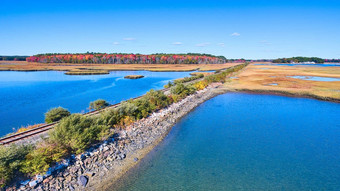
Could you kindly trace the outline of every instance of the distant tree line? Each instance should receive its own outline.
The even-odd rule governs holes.
[[[340,59],[325,59],[325,62],[330,63],[340,63]]]
[[[27,58],[30,56],[0,56],[0,61],[26,61],[26,57]]]
[[[315,57],[293,57],[289,58],[281,58],[273,60],[273,63],[290,63],[295,62],[293,63],[307,62],[324,63],[325,60],[321,58]]]
[[[257,59],[255,60],[249,60],[249,62],[273,62],[273,59]],[[247,59],[247,61],[248,61],[248,60]]]
[[[249,60],[246,60],[242,58],[240,59],[228,59],[228,62],[237,63],[244,63],[248,61]]]
[[[127,54],[115,53],[111,54],[101,53],[85,53],[83,54],[40,54],[28,57],[26,60],[29,62],[52,63],[82,63],[105,64],[222,64],[227,62],[227,59],[223,56],[215,56],[207,54],[190,53],[186,54],[153,54],[149,55],[135,54]]]

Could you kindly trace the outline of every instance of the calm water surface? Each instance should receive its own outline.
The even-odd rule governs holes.
[[[58,71],[26,72],[2,71],[0,73],[0,136],[8,133],[13,132],[13,128],[17,128],[23,125],[42,123],[44,119],[44,113],[51,108],[61,106],[68,109],[72,112],[85,112],[90,102],[100,98],[108,101],[113,104],[128,99],[142,95],[152,88],[156,89],[160,89],[170,80],[189,76],[189,72],[160,72],[138,71],[120,71],[112,72],[108,75],[71,76]],[[122,78],[127,75],[144,75],[145,78],[134,80]]]
[[[149,155],[141,161],[137,168],[128,173],[118,185],[114,185],[111,189],[144,191],[159,190],[185,190],[189,191],[196,190],[271,190],[275,191],[280,190],[340,190],[340,104],[325,102],[310,99],[265,95],[258,95],[235,93],[230,93],[213,98],[201,105],[175,125],[170,133],[162,143]]]
[[[313,81],[340,81],[340,78],[328,77],[311,76],[286,76],[289,77],[299,79]]]

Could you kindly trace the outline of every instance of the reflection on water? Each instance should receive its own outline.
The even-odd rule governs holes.
[[[175,125],[164,141],[133,170],[117,185],[112,186],[110,190],[131,191],[178,190],[188,191],[209,190],[297,190],[340,190],[340,105],[336,103],[324,102],[310,99],[265,95],[258,95],[235,93],[230,93],[213,98],[201,105]]]
[[[0,71],[0,98],[1,102],[0,107],[0,136],[12,132],[12,128],[17,128],[23,125],[42,123],[44,118],[43,114],[50,108],[61,106],[66,108],[73,112],[85,112],[90,102],[100,98],[108,101],[113,104],[128,99],[142,95],[151,89],[161,89],[170,80],[190,76],[188,72],[160,72],[138,71],[114,71],[107,75],[85,75],[81,76],[69,75],[65,75],[64,72],[52,71],[28,72]],[[123,77],[127,75],[143,75],[145,78],[134,80],[128,80]]]

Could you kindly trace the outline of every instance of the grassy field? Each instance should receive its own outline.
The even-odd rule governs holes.
[[[321,67],[299,66],[291,67],[293,66],[256,65],[252,64],[239,73],[238,78],[232,79],[230,83],[225,84],[227,89],[239,91],[248,91],[262,93],[275,93],[308,97],[312,97],[325,100],[340,101],[340,81],[316,81],[297,79],[289,77],[287,76],[308,76],[329,77],[340,78],[340,71],[339,67]]]
[[[69,71],[69,74],[81,75],[82,74],[93,74],[97,73],[102,74],[108,71],[123,70],[137,70],[160,71],[193,71],[198,70],[202,71],[213,70],[217,70],[227,68],[239,64],[239,63],[212,64],[80,64],[62,63],[54,64],[34,63],[30,63],[23,61],[0,61],[0,71],[10,71],[8,70],[17,71],[44,71],[48,70],[63,71]]]

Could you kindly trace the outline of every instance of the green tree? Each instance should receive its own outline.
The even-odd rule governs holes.
[[[89,108],[92,109],[97,110],[102,109],[110,105],[109,103],[102,99],[98,99],[98,100],[91,102]]]
[[[24,161],[22,163],[21,171],[32,175],[46,172],[51,165],[56,162],[61,161],[62,157],[66,156],[68,152],[65,148],[58,145],[54,143],[50,143],[49,141],[43,141],[33,150],[29,152],[26,156]]]
[[[108,125],[104,124],[97,123],[97,119],[95,118],[86,117],[82,115],[78,114],[73,114],[61,120],[60,122],[50,133],[49,141],[61,147],[66,148],[70,152],[81,153],[93,143],[103,139],[110,135],[110,130]]]
[[[174,97],[176,101],[196,92],[196,88],[192,85],[185,85],[182,83],[178,83],[177,85],[171,88],[171,92],[173,95],[177,95],[178,96],[173,96],[173,99]]]
[[[0,188],[5,186],[14,176],[19,170],[22,161],[28,153],[32,150],[32,146],[28,145],[24,146],[18,146],[14,144],[11,145],[7,147],[3,146],[0,146]]]
[[[70,116],[71,113],[67,110],[61,107],[57,107],[57,108],[50,109],[46,114],[45,112],[45,121],[46,123],[50,123],[58,121],[65,117]]]

